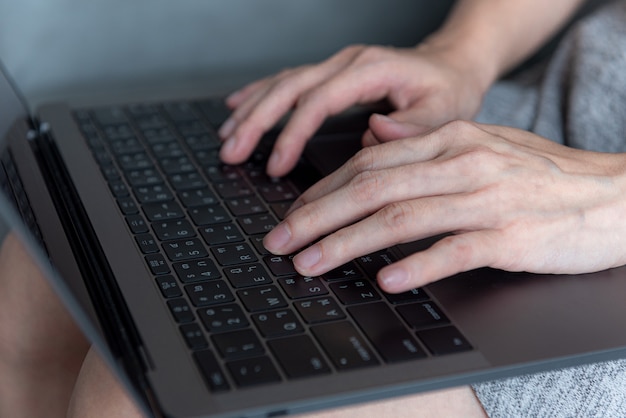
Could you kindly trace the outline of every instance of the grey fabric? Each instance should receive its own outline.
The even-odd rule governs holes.
[[[626,1],[617,1],[584,19],[572,28],[548,62],[539,65],[514,79],[500,82],[489,91],[477,121],[508,125],[532,131],[549,139],[577,148],[608,152],[626,152]],[[626,359],[477,384],[472,387],[490,417],[626,417]]]

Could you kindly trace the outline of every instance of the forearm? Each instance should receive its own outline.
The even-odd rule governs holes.
[[[528,57],[546,42],[568,21],[584,0],[555,0],[548,2],[544,0],[458,0],[443,26],[427,40],[426,44],[449,47],[459,59],[463,59],[468,70],[476,72],[477,77],[485,89],[499,77]]]

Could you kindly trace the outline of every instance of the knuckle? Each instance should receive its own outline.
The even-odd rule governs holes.
[[[384,182],[383,177],[376,172],[368,171],[363,171],[352,178],[349,184],[350,193],[354,200],[358,202],[366,202],[371,200],[376,197],[383,186]]]
[[[353,174],[356,175],[363,172],[370,171],[374,170],[376,166],[377,160],[376,151],[371,147],[360,149],[348,162],[348,167]]]
[[[475,246],[470,244],[461,233],[461,235],[452,235],[444,238],[437,244],[447,247],[448,251],[447,252],[450,258],[450,261],[456,265],[459,271],[467,271],[474,265],[475,251]]]
[[[382,227],[388,230],[399,233],[408,229],[407,226],[414,222],[415,218],[415,214],[411,205],[407,202],[394,202],[381,209],[377,214]]]
[[[388,48],[374,45],[362,48],[359,52],[355,58],[355,62],[361,63],[365,62],[369,63],[372,62],[377,63],[387,56],[389,51]]]

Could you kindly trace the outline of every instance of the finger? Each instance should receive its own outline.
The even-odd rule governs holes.
[[[372,135],[381,143],[420,135],[432,129],[430,126],[404,121],[404,119],[410,119],[409,112],[395,112],[387,116],[375,114],[370,117],[369,125]]]
[[[439,241],[427,250],[415,253],[380,270],[377,276],[378,283],[385,292],[392,293],[401,293],[456,274],[472,270],[477,268],[491,266],[494,260],[493,254],[497,253],[491,231],[484,230],[448,236]]]
[[[355,258],[399,243],[412,241],[450,232],[465,230],[484,229],[489,224],[483,218],[480,210],[475,210],[476,206],[472,198],[464,194],[435,197],[398,202],[387,206],[370,216],[354,224],[341,229],[327,236],[298,254],[293,259],[294,265],[299,273],[308,276],[320,275]]]
[[[271,77],[266,77],[250,83],[243,87],[233,92],[226,97],[225,101],[228,107],[232,109],[236,108],[249,99],[254,93],[263,88],[265,84],[270,83]]]
[[[324,81],[345,66],[357,52],[358,48],[346,48],[320,64],[313,66],[304,66],[294,69],[285,70],[276,76],[270,81],[262,84],[249,94],[246,101],[241,103],[227,122],[231,132],[225,143],[220,155],[225,162],[236,164],[244,161],[250,154],[262,135],[272,127],[292,108],[303,93]]]

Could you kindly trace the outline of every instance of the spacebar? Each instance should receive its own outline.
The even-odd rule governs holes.
[[[388,362],[396,362],[409,360],[426,356],[426,354],[419,346],[418,342],[405,327],[401,321],[388,306],[384,303],[379,302],[355,306],[347,309],[371,342],[383,358]]]

